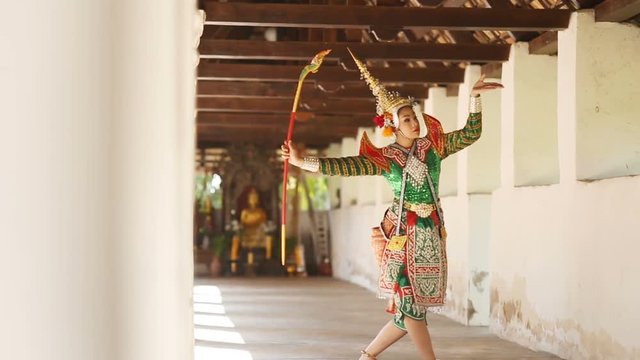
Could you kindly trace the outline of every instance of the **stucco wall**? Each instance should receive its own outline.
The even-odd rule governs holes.
[[[570,359],[636,359],[640,357],[640,339],[637,332],[638,328],[640,293],[637,279],[640,269],[637,255],[640,250],[640,234],[637,230],[640,207],[640,177],[626,177],[589,183],[577,182],[573,184],[500,190],[494,193],[491,249],[491,329],[501,336],[533,348],[549,351]]]

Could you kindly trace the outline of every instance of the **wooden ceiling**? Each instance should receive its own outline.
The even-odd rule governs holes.
[[[358,127],[372,125],[371,120],[375,113],[375,102],[347,52],[347,46],[367,63],[373,75],[401,94],[426,99],[428,87],[445,86],[453,93],[464,76],[464,68],[469,64],[483,65],[483,70],[493,75],[499,74],[500,64],[508,59],[510,43],[529,40],[531,53],[554,54],[557,50],[557,31],[567,28],[571,11],[583,8],[594,8],[598,20],[640,22],[640,0],[465,0],[377,0],[235,1],[200,1],[199,6],[206,11],[205,29],[199,47],[197,118],[198,148],[223,148],[230,143],[247,142],[276,147],[284,140],[293,98],[300,71],[318,51],[329,48],[333,50],[318,73],[310,75],[303,88],[294,140],[319,149],[346,136],[355,136]]]

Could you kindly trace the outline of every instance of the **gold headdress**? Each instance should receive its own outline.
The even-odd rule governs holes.
[[[386,136],[391,136],[399,125],[399,123],[397,111],[401,108],[407,106],[412,106],[416,115],[419,120],[421,128],[421,133],[425,128],[422,112],[418,104],[411,98],[402,97],[398,92],[393,92],[386,89],[380,81],[372,76],[368,70],[365,64],[361,61],[348,49],[358,68],[361,74],[361,78],[365,80],[376,99],[376,111],[377,115],[373,120],[378,126],[384,128],[383,134]]]

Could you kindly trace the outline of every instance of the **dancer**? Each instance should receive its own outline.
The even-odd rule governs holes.
[[[394,201],[384,214],[380,228],[386,242],[385,246],[381,247],[380,262],[379,295],[389,298],[388,312],[392,313],[393,317],[366,348],[361,351],[360,360],[372,360],[407,333],[417,348],[421,359],[434,360],[435,356],[427,325],[426,314],[428,308],[442,306],[444,303],[447,281],[446,232],[438,195],[440,164],[442,160],[474,143],[481,136],[481,92],[501,88],[502,84],[484,82],[484,75],[476,82],[470,95],[469,116],[466,124],[462,129],[444,134],[440,121],[422,112],[420,106],[411,99],[389,91],[371,75],[365,65],[352,54],[361,73],[377,100],[377,115],[374,120],[385,136],[395,136],[395,143],[382,148],[375,147],[364,132],[361,141],[359,155],[339,158],[320,158],[310,157],[300,158],[291,142],[285,141],[281,148],[283,158],[293,165],[308,171],[341,176],[380,175],[386,178],[394,191]]]

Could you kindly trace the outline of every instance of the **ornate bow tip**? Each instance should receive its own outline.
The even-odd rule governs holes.
[[[311,64],[317,65],[319,66],[322,62],[325,56],[329,54],[332,50],[331,49],[327,49],[321,51],[315,55],[311,62]]]

